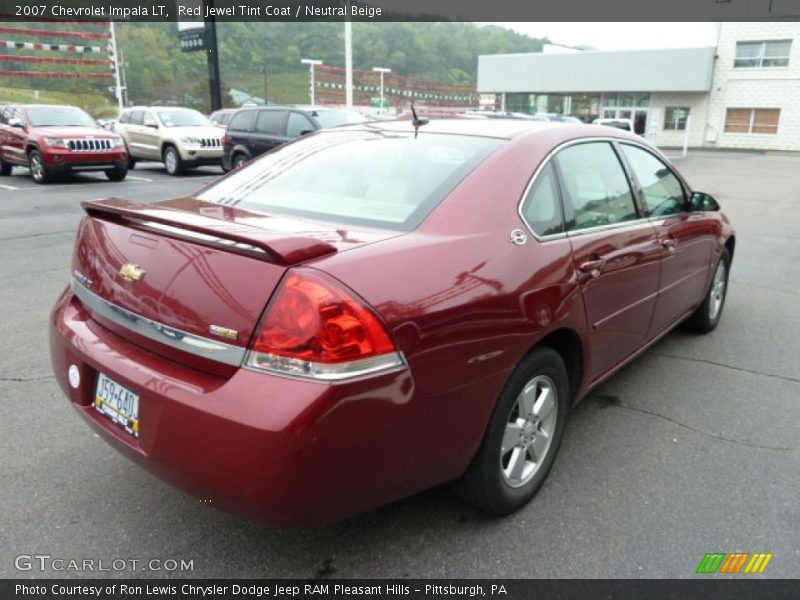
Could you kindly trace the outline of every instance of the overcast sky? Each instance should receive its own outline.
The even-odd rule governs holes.
[[[569,23],[544,22],[540,23],[493,23],[535,37],[548,37],[553,42],[569,45],[591,46],[598,50],[614,50],[711,46],[716,46],[718,24],[714,23],[653,23],[641,22],[623,23],[573,22]]]

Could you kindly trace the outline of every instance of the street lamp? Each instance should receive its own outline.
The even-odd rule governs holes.
[[[384,111],[384,74],[391,73],[391,68],[373,67],[372,71],[380,73],[380,113],[382,114]]]
[[[302,64],[308,64],[310,69],[310,95],[311,107],[315,106],[315,65],[322,65],[323,61],[320,60],[308,59],[305,58],[300,60]]]

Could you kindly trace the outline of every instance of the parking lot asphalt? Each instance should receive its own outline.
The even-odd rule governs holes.
[[[113,451],[87,427],[60,393],[50,370],[47,327],[49,310],[68,280],[70,256],[82,200],[111,196],[150,201],[187,194],[213,180],[221,172],[210,168],[182,178],[169,178],[158,165],[141,165],[122,183],[109,183],[100,175],[85,175],[72,181],[38,187],[21,174],[0,179],[0,396],[0,577],[117,576],[174,577],[691,577],[706,552],[769,552],[775,554],[763,577],[798,577],[800,571],[800,229],[800,156],[695,151],[676,163],[696,188],[716,195],[738,232],[726,309],[717,331],[703,337],[678,329],[593,393],[570,416],[561,451],[549,479],[531,505],[502,520],[481,516],[455,499],[446,485],[344,522],[305,531],[276,530],[214,509],[154,478]],[[105,572],[17,571],[14,557],[34,554],[77,560],[166,559],[193,561],[193,571],[128,570]]]

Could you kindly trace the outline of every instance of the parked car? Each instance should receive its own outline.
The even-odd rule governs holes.
[[[366,118],[353,111],[332,108],[314,107],[267,106],[241,109],[235,113],[228,125],[223,142],[224,147],[223,170],[237,169],[253,158],[277,147],[300,136],[320,129],[336,127],[343,125],[366,122]]]
[[[302,526],[343,518],[453,479],[464,499],[490,514],[505,514],[524,506],[541,486],[555,459],[570,407],[683,321],[704,333],[716,328],[723,310],[735,242],[734,231],[713,197],[693,190],[664,155],[637,136],[618,130],[522,121],[436,120],[416,128],[406,120],[324,130],[266,155],[190,197],[155,204],[115,199],[85,203],[71,270],[75,275],[52,310],[51,353],[56,380],[76,410],[116,449],[163,478],[218,507],[242,512],[275,525]],[[675,367],[675,394],[687,386]]]
[[[202,114],[196,110],[178,107],[138,106],[125,109],[113,127],[124,138],[129,154],[129,168],[134,168],[137,161],[144,160],[163,162],[169,175],[178,175],[189,169],[204,165],[220,165],[222,157],[222,131],[216,127]]]
[[[545,121],[551,120],[541,115],[530,115],[525,113],[496,111],[480,110],[465,111],[466,115],[474,117],[480,117],[496,119],[515,119],[522,120]]]
[[[534,116],[546,121],[556,122],[576,124],[579,124],[583,122],[576,117],[557,113],[536,113]]]
[[[222,128],[226,128],[232,117],[235,113],[237,109],[221,109],[211,113],[209,116],[211,123],[218,127]]]
[[[81,171],[103,171],[111,181],[122,181],[127,176],[127,156],[124,143],[120,136],[102,129],[96,121],[84,111],[74,106],[38,105],[6,105],[0,114],[0,175],[9,176],[15,166],[27,166],[35,183],[46,183],[59,174]]]
[[[607,126],[630,132],[634,132],[634,122],[630,119],[599,118],[592,121],[592,124]]]

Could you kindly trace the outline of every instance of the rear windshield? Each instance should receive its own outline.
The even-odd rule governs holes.
[[[461,180],[501,144],[502,140],[479,137],[420,133],[416,140],[413,134],[379,131],[323,131],[290,144],[268,154],[206,189],[199,195],[199,199],[269,213],[295,215],[319,220],[404,230],[413,230]]]
[[[33,127],[63,126],[90,127],[98,127],[93,118],[81,109],[73,107],[32,107],[27,109],[28,120]]]

